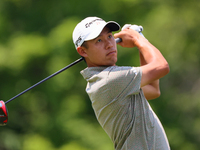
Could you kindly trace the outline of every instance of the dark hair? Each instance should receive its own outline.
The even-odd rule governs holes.
[[[88,47],[87,41],[84,41],[82,45],[80,45],[87,49]],[[85,62],[86,62],[85,58],[82,56],[81,56]]]
[[[81,46],[85,47],[87,50],[88,46],[87,41],[86,42],[85,40]]]

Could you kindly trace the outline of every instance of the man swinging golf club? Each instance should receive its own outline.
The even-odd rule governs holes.
[[[160,96],[159,79],[169,73],[169,67],[167,62],[158,49],[136,31],[132,29],[132,25],[127,25],[118,33],[113,36],[111,31],[116,31],[120,29],[120,26],[114,21],[106,22],[100,18],[96,17],[87,17],[76,26],[73,32],[73,41],[77,51],[85,60],[88,67],[80,72],[87,81],[87,85],[86,90],[92,103],[95,114],[100,124],[113,142],[116,150],[169,150],[170,148],[165,132],[158,118],[151,108],[147,100],[154,99]],[[130,48],[137,47],[140,54],[140,60],[141,66],[137,67],[128,66],[124,67],[116,66],[117,58],[117,48],[115,38],[119,38],[123,41],[117,43],[122,46]]]

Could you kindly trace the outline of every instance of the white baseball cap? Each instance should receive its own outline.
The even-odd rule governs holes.
[[[84,41],[88,41],[96,38],[101,32],[104,28],[106,26],[112,31],[118,31],[120,29],[120,25],[117,23],[113,21],[106,22],[102,19],[97,17],[87,17],[79,23],[78,23],[73,32],[73,41],[75,45],[76,49],[83,44]]]

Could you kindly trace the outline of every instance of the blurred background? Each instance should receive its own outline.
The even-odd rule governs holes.
[[[76,51],[72,39],[72,32],[77,23],[86,17],[91,16],[97,16],[102,18],[107,21],[113,20],[117,22],[122,26],[125,24],[133,24],[142,25],[144,29],[143,33],[147,39],[161,51],[169,63],[170,67],[170,73],[160,80],[161,96],[155,100],[149,101],[153,109],[160,119],[165,129],[172,150],[199,150],[200,144],[200,51],[200,16],[200,0],[170,0],[166,1],[142,0],[86,0],[82,1],[78,0],[0,0],[0,99],[6,101],[35,83],[66,66],[80,57]],[[7,126],[0,126],[0,150],[114,150],[113,145],[111,141],[98,123],[94,115],[89,98],[85,92],[86,82],[79,72],[86,67],[86,63],[82,62],[42,84],[11,102],[6,105],[9,112],[9,118]],[[137,48],[129,49],[118,47],[118,65],[139,66],[139,54]]]

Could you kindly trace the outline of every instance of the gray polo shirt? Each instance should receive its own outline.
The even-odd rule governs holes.
[[[87,81],[87,85],[86,90],[92,103],[93,108],[98,121],[113,142],[116,150],[170,150],[167,138],[164,130],[159,120],[151,108],[148,102],[145,98],[143,93],[140,87],[142,72],[140,67],[125,67],[112,66],[108,67],[90,67],[83,70],[80,72]]]

